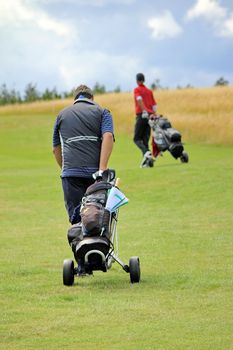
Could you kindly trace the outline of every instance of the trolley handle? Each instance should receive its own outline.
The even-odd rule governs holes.
[[[119,187],[120,182],[120,178],[116,178],[115,185],[113,186],[118,187]]]

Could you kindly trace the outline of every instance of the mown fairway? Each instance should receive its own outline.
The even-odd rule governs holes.
[[[108,273],[97,272],[91,277],[76,280],[72,288],[62,286],[62,260],[73,256],[65,238],[68,224],[63,202],[58,169],[51,153],[51,134],[55,114],[12,115],[0,115],[1,177],[0,225],[1,321],[0,348],[5,350],[20,349],[73,349],[174,350],[198,349],[203,350],[232,350],[233,339],[232,314],[232,269],[233,197],[232,193],[233,157],[233,147],[191,144],[187,143],[185,147],[190,156],[190,164],[181,164],[166,153],[158,161],[153,169],[139,169],[141,156],[129,137],[116,135],[116,143],[111,162],[121,180],[121,188],[131,202],[120,210],[118,230],[119,234],[119,252],[122,260],[128,262],[129,257],[138,255],[141,261],[142,279],[140,284],[131,285],[127,274],[115,263]]]

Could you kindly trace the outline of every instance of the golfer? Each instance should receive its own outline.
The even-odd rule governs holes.
[[[59,113],[55,122],[53,136],[53,152],[56,160],[61,169],[61,178],[64,195],[65,206],[68,213],[70,223],[73,224],[80,222],[80,206],[82,198],[87,188],[93,183],[95,178],[101,175],[103,171],[107,169],[109,160],[113,147],[114,138],[113,133],[113,122],[111,113],[94,102],[93,91],[85,85],[79,85],[74,93],[74,103],[70,106],[64,109]]]
[[[136,120],[134,134],[134,141],[137,147],[141,150],[143,157],[140,167],[153,167],[154,160],[151,152],[148,145],[150,137],[150,127],[148,123],[149,117],[156,117],[156,110],[157,104],[153,94],[152,90],[148,89],[144,84],[145,80],[144,74],[138,73],[136,76],[136,81],[138,86],[134,89],[134,97],[136,116]]]

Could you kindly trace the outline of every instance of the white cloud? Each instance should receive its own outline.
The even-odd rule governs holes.
[[[71,55],[73,55],[72,51],[75,37],[75,45],[78,45],[80,40],[76,29],[73,25],[73,22],[67,23],[56,18],[35,5],[35,1],[23,0],[9,0],[4,2],[0,0],[0,34],[1,46],[0,65],[5,68],[0,73],[0,81],[15,85],[21,90],[29,82],[35,82],[45,86],[55,86],[59,80],[59,65]]]
[[[193,7],[190,8],[185,16],[186,20],[192,20],[200,18],[204,19],[213,27],[215,35],[218,36],[233,37],[233,13],[230,13],[227,8],[221,6],[218,0],[197,0]]]
[[[229,37],[233,37],[233,13],[231,13],[231,14],[224,22],[219,33],[220,36]]]
[[[95,50],[90,53],[89,51],[81,52],[78,56],[74,55],[68,55],[63,57],[63,62],[59,67],[59,73],[61,81],[67,89],[69,89],[79,84],[84,83],[90,85],[91,87],[98,81],[99,83],[106,84],[107,88],[113,89],[122,82],[124,83],[134,79],[134,77],[142,63],[137,58],[126,55],[120,55],[110,54]]]
[[[135,2],[137,0],[67,0],[65,1],[67,4],[84,5],[89,6],[100,7],[113,4],[119,5],[121,4],[125,5],[129,5]],[[62,3],[63,1],[64,0],[33,0],[39,3],[50,4]]]
[[[46,13],[37,7],[32,6],[29,2],[22,0],[9,0],[7,1],[0,2],[0,26],[18,27],[22,27],[27,24],[33,27],[54,33],[58,36],[69,36],[72,32],[71,26],[63,22],[57,20],[50,16]]]
[[[147,23],[148,27],[152,29],[152,37],[155,39],[160,40],[168,38],[173,38],[177,36],[182,32],[182,28],[179,25],[175,20],[171,13],[169,11],[165,11],[159,16],[157,16],[149,19]]]
[[[113,4],[117,4],[117,5],[121,4],[126,5],[132,4],[135,0],[77,0],[74,2],[86,5],[101,6],[109,5]]]
[[[0,80],[14,86],[18,89],[23,89],[28,82],[38,83],[38,89],[41,90],[45,87],[51,87],[55,86],[61,91],[69,90],[78,84],[84,82],[92,87],[97,81],[104,85],[109,89],[113,89],[118,85],[124,84],[132,79],[141,66],[138,61],[138,58],[132,57],[127,53],[118,56],[115,52],[111,53],[102,51],[86,44],[86,39],[82,40],[77,34],[76,28],[66,24],[47,12],[39,6],[39,2],[27,0],[8,0],[8,2],[3,2],[0,0],[0,33],[2,49],[0,60],[1,66],[5,67],[0,73]],[[75,23],[70,18],[70,24]],[[81,20],[85,21],[85,15]],[[75,40],[72,39],[75,34]]]
[[[186,16],[188,20],[194,19],[199,17],[203,17],[207,19],[208,20],[213,21],[220,20],[226,16],[227,10],[219,5],[218,1],[214,0],[197,0],[196,4],[191,8],[188,11]]]

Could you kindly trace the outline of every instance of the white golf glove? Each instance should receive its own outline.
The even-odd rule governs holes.
[[[93,180],[101,180],[102,179],[103,171],[104,170],[100,170],[96,171],[93,175],[92,173],[92,177],[95,179]]]
[[[142,118],[144,119],[148,119],[149,117],[149,113],[145,110],[143,110],[142,113]]]

